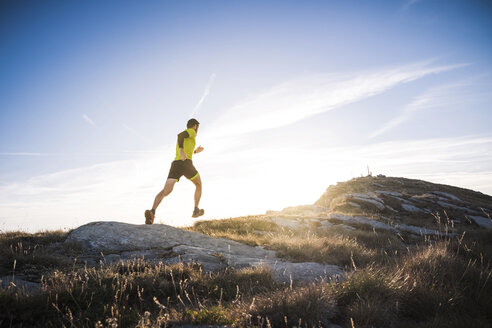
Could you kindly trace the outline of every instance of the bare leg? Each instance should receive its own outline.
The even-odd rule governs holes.
[[[167,179],[167,180],[163,189],[156,195],[152,209],[155,211],[161,202],[163,198],[170,194],[172,191],[175,184],[178,180],[176,179]]]
[[[200,175],[197,176],[197,177],[192,180],[191,181],[195,184],[196,188],[194,196],[195,206],[195,208],[197,208],[199,204],[201,198],[202,192],[202,183]]]

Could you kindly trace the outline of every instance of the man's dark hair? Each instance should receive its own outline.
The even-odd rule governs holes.
[[[193,118],[189,120],[188,120],[187,124],[187,128],[191,128],[196,125],[197,125],[201,124],[195,119]]]

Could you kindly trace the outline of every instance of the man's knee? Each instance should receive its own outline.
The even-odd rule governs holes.
[[[197,176],[195,179],[191,180],[195,185],[197,188],[201,188],[202,186],[202,182],[200,178],[200,176]]]

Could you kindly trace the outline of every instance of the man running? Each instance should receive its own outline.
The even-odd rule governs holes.
[[[200,124],[196,119],[192,118],[187,123],[187,129],[179,134],[176,147],[176,156],[174,161],[172,162],[168,177],[164,187],[156,196],[151,210],[146,210],[145,212],[146,224],[153,224],[156,210],[163,198],[171,193],[175,184],[183,175],[195,184],[196,188],[194,196],[195,205],[192,217],[196,218],[204,214],[204,210],[198,208],[202,192],[202,182],[199,174],[192,162],[192,154],[199,153],[205,149],[200,146],[195,149],[195,139]]]

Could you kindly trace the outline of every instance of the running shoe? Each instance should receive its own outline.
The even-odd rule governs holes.
[[[153,212],[150,210],[146,210],[145,213],[145,224],[153,224],[155,216]]]
[[[204,209],[200,209],[196,208],[195,209],[193,212],[192,217],[195,218],[199,217],[200,216],[204,215]]]

